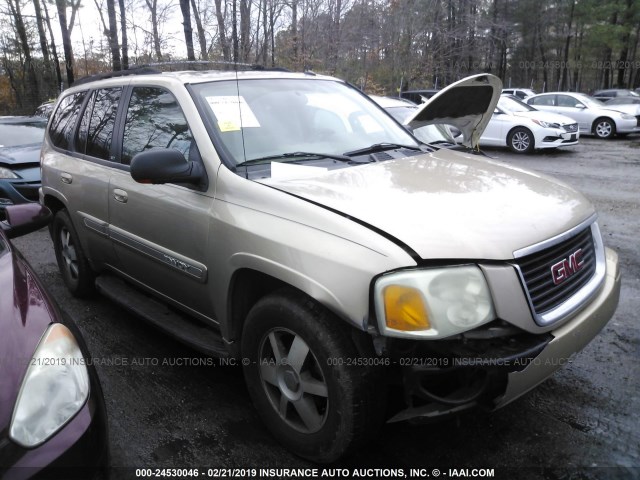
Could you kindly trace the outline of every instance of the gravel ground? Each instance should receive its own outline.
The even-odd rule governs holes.
[[[448,468],[493,468],[497,478],[541,478],[554,479],[595,478],[640,478],[640,334],[637,322],[640,305],[640,135],[609,141],[582,138],[578,146],[550,153],[519,156],[504,150],[487,150],[490,157],[557,177],[585,193],[596,205],[606,245],[618,250],[623,276],[623,285],[619,310],[598,337],[561,370],[529,394],[493,414],[469,414],[434,425],[415,426],[404,424],[386,425],[369,448],[333,467],[347,469],[352,477],[354,469],[401,468],[406,476],[436,476],[432,469],[440,469],[441,477],[461,476]],[[290,454],[277,444],[256,416],[243,383],[240,366],[197,366],[210,361],[158,332],[102,297],[83,302],[70,296],[61,282],[48,233],[41,231],[15,241],[66,312],[72,316],[82,330],[94,357],[128,361],[128,365],[97,365],[104,390],[109,417],[113,478],[135,477],[134,468],[312,468],[317,467]],[[412,473],[411,468],[427,470]]]

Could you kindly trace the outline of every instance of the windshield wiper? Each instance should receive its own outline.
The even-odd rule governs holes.
[[[405,145],[385,142],[386,143],[377,143],[367,147],[347,152],[343,154],[348,157],[361,155],[368,154],[394,149],[407,149],[417,151],[422,151],[422,149],[418,146]]]
[[[303,159],[315,159],[326,158],[346,162],[352,162],[351,158],[345,155],[323,153],[307,152],[290,152],[280,154],[261,157],[244,161],[235,166],[238,167],[259,164],[275,160],[283,162],[288,161],[299,161]]]

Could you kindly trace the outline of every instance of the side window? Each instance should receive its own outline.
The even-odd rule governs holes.
[[[551,95],[544,95],[546,96],[542,96],[532,99],[531,104],[536,105],[549,106],[553,106],[554,104],[553,100],[555,96]]]
[[[110,152],[118,104],[121,94],[121,87],[115,88],[103,89],[96,92],[88,128],[86,144],[86,154],[98,158],[105,160],[113,160],[110,156]]]
[[[193,139],[188,125],[183,113],[174,96],[169,92],[163,89],[155,87],[134,87],[127,111],[123,139],[121,160],[123,164],[130,164],[131,160],[136,154],[152,148],[171,148],[179,150],[189,161]]]
[[[570,96],[566,95],[557,95],[557,106],[566,107],[577,107],[575,106],[579,103],[577,100]]]
[[[60,103],[52,119],[49,131],[53,145],[62,149],[68,149],[72,142],[77,118],[79,114],[86,92],[78,92],[64,98]]]

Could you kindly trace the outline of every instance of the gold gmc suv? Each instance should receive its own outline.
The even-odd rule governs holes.
[[[433,419],[472,409],[492,410],[506,405],[541,382],[590,341],[615,313],[620,287],[617,254],[604,247],[593,206],[584,196],[557,180],[486,159],[473,150],[500,97],[501,81],[488,73],[468,77],[437,93],[413,120],[420,124],[452,124],[463,134],[462,152],[422,143],[360,91],[341,80],[308,72],[258,71],[159,72],[146,70],[88,78],[61,94],[49,122],[41,157],[43,181],[40,200],[56,214],[50,231],[65,285],[78,297],[97,290],[199,351],[242,361],[247,387],[260,416],[277,439],[297,455],[319,462],[332,462],[361,445],[385,421]]]

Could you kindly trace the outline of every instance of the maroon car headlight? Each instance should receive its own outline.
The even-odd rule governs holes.
[[[82,407],[88,398],[89,390],[89,376],[84,358],[76,340],[70,330],[62,324],[51,324],[40,341],[32,358],[22,383],[13,414],[9,432],[10,438],[21,446],[29,448],[37,446],[47,440],[69,421]]]

